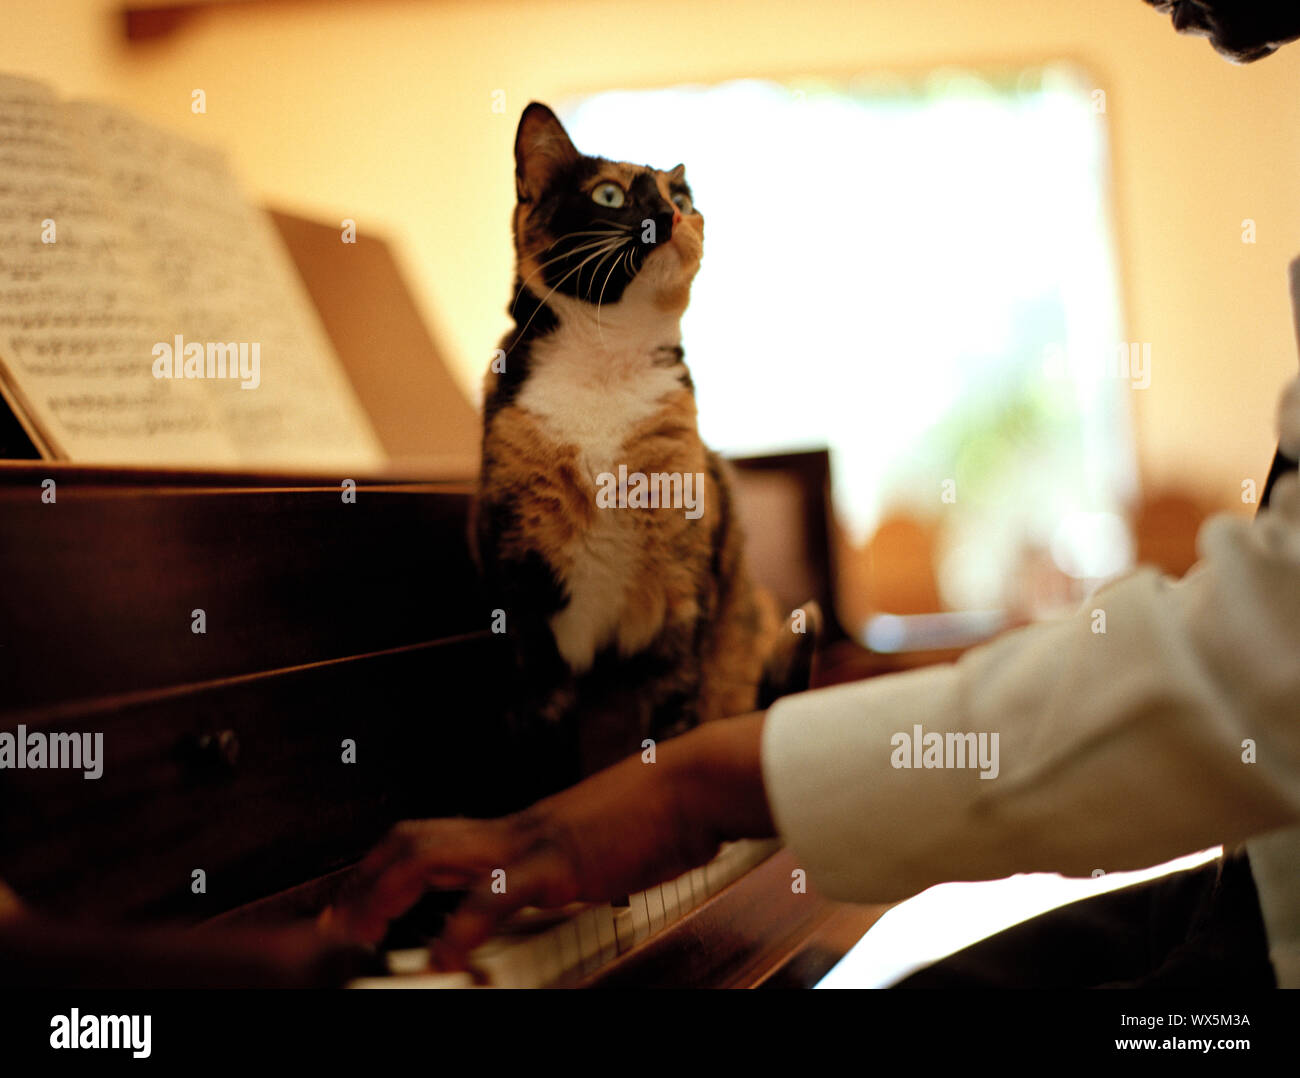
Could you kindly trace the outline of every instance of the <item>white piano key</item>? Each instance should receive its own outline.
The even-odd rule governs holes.
[[[581,965],[581,947],[577,929],[576,919],[571,919],[561,924],[556,926],[552,933],[558,942],[559,958],[559,968],[553,980],[561,975]]]
[[[632,947],[636,943],[634,918],[630,904],[626,907],[617,907],[613,908],[618,953],[623,953]]]
[[[602,948],[598,932],[598,909],[592,908],[581,912],[575,920],[579,944],[579,962],[576,970],[586,973],[598,966]]]
[[[709,892],[710,896],[715,895],[771,855],[780,845],[779,840],[743,840],[724,844],[716,858],[705,866]]]
[[[462,989],[476,987],[472,976],[467,972],[444,973],[426,973],[395,976],[358,978],[348,983],[347,987],[351,989]]]
[[[735,868],[739,855],[734,844],[728,843],[723,847],[718,856],[704,866],[706,874],[708,892],[711,896],[718,893],[734,878]]]
[[[633,934],[635,942],[639,943],[648,938],[650,931],[649,912],[647,898],[645,892],[638,892],[629,896],[629,905],[632,915]]]
[[[692,893],[692,900],[693,906],[700,906],[707,898],[707,889],[704,882],[705,875],[702,867],[690,871],[686,874],[688,883]]]
[[[649,888],[645,892],[649,922],[649,929],[651,936],[665,928],[665,913],[661,886],[656,885]]]
[[[675,880],[671,880],[661,885],[660,890],[664,914],[664,920],[666,926],[675,922],[681,914]]]
[[[678,893],[679,905],[683,913],[693,910],[697,904],[692,881],[692,874],[689,870],[675,881]]]
[[[540,979],[537,958],[537,939],[528,938],[522,941],[516,940],[504,941],[492,940],[469,954],[469,965],[485,977],[489,986],[503,988],[523,988],[536,986]]]
[[[390,974],[399,975],[419,974],[429,972],[429,950],[425,947],[400,949],[387,952],[385,956],[385,963]]]
[[[564,926],[557,927],[541,934],[533,941],[534,960],[536,965],[536,981],[529,987],[543,987],[556,981],[564,972],[567,967],[565,959],[563,939],[560,931]]]
[[[599,946],[598,960],[593,968],[612,960],[619,951],[616,922],[618,910],[611,906],[602,906],[595,910],[596,929]]]

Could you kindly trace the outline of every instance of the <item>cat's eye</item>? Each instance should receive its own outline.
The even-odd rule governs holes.
[[[611,182],[603,182],[593,189],[591,196],[594,202],[599,205],[610,208],[618,208],[623,206],[625,201],[625,193],[618,184]]]
[[[672,196],[672,203],[684,214],[690,214],[692,211],[692,203],[690,197],[683,193],[677,193]]]

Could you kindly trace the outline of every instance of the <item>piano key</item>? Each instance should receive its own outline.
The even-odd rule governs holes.
[[[489,985],[501,987],[542,987],[558,982],[580,971],[583,963],[583,944],[579,932],[579,922],[586,917],[592,950],[597,954],[594,911],[582,910],[574,913],[564,921],[543,929],[530,936],[518,935],[498,937],[497,946],[485,945],[470,956],[471,966],[487,979]]]
[[[692,873],[688,872],[677,878],[675,884],[678,892],[679,904],[683,913],[695,908],[696,902],[692,880]]]
[[[656,885],[647,889],[645,893],[649,923],[649,930],[652,935],[664,929],[666,923],[664,905],[662,894],[662,886]]]
[[[681,914],[680,910],[675,879],[661,885],[660,889],[663,908],[665,925],[673,924]]]
[[[568,967],[565,956],[562,935],[563,925],[543,933],[533,942],[533,959],[535,970],[532,980],[538,985],[546,985],[552,983],[560,977]]]
[[[720,850],[717,856],[704,866],[707,892],[711,896],[719,892],[725,884],[727,877],[727,866],[733,855],[730,844],[725,844]]]
[[[685,899],[687,909],[693,909],[703,900],[702,896],[695,895],[695,873],[682,873],[677,879],[677,897]]]
[[[629,895],[629,907],[631,911],[632,919],[633,937],[635,942],[638,943],[649,937],[650,932],[649,909],[645,891]]]
[[[612,906],[596,907],[594,914],[597,940],[599,947],[594,968],[611,960],[618,954],[618,939],[616,925],[617,910]],[[586,972],[592,972],[589,968]]]
[[[471,953],[468,960],[471,970],[479,974],[489,986],[501,988],[518,988],[534,986],[540,983],[536,939],[511,939],[508,944],[492,939]]]
[[[575,921],[579,950],[577,969],[586,972],[598,966],[601,948],[598,936],[596,907],[578,913]]]
[[[397,975],[418,974],[429,972],[429,952],[427,947],[390,950],[384,955],[389,974]]]
[[[615,903],[593,907],[574,904],[559,910],[522,909],[498,934],[471,953],[470,965],[476,976],[428,972],[426,948],[397,949],[385,957],[393,976],[385,978],[362,978],[352,983],[356,987],[458,988],[483,985],[493,987],[540,987],[571,982],[583,974],[592,973],[701,905],[779,848],[779,841],[725,843],[711,862],[669,881],[628,896],[625,905]]]
[[[626,907],[612,907],[616,936],[617,952],[622,953],[630,949],[636,943],[632,909],[630,904]]]
[[[476,987],[472,975],[466,972],[438,973],[426,972],[426,973],[384,977],[379,976],[358,978],[348,983],[348,988],[366,989],[459,989]]]
[[[577,929],[576,917],[555,928],[553,932],[557,942],[559,967],[553,979],[581,965],[581,946]]]

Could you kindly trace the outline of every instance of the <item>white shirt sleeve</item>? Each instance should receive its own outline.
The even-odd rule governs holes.
[[[1022,871],[1052,871],[1079,876],[1142,867],[1219,843],[1231,844],[1300,821],[1300,487],[1294,473],[1278,481],[1268,509],[1253,521],[1218,516],[1205,524],[1198,539],[1199,565],[1179,583],[1144,569],[1098,592],[1075,617],[1018,630],[966,654],[959,662],[779,699],[769,711],[762,746],[764,779],[775,823],[816,887],[829,897],[857,901],[895,901],[942,881],[998,878]],[[925,734],[997,734],[995,767],[899,767],[898,734],[913,735],[918,724]]]

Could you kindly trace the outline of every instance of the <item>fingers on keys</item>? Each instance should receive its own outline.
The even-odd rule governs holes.
[[[459,908],[449,917],[442,935],[432,951],[436,964],[441,968],[462,968],[469,952],[489,938],[497,927],[514,913],[525,907],[556,908],[576,900],[578,888],[566,859],[557,847],[543,844],[531,850],[513,864],[499,872],[493,870],[488,878],[477,882]]]
[[[384,840],[369,853],[358,866],[340,902],[321,916],[321,928],[375,944],[384,936],[388,922],[406,912],[428,889],[467,889],[479,882],[496,867],[503,867],[512,859],[518,844],[511,828],[504,821],[437,820],[433,821],[406,821],[395,826]]]

